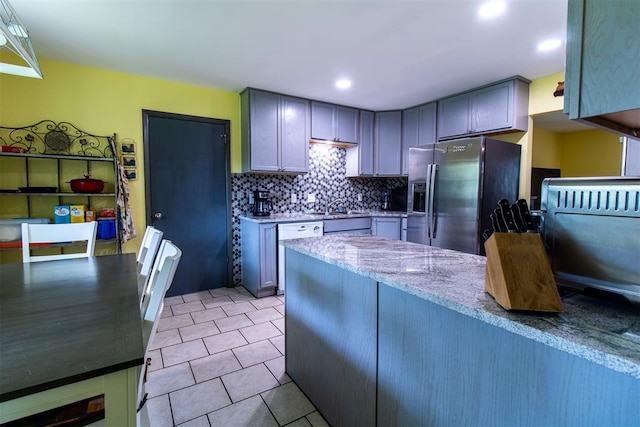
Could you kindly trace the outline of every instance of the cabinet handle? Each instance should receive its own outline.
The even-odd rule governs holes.
[[[160,212],[155,212],[153,216],[155,220],[160,220],[164,218],[163,214]]]

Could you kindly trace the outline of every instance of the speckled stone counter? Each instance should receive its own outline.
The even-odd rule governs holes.
[[[485,257],[416,244],[379,238],[365,235],[338,236],[295,240],[286,242],[286,246],[326,262],[373,279],[411,294],[499,327],[640,379],[640,311],[578,295],[563,297],[564,312],[559,314],[508,312],[496,303],[492,296],[484,292]]]
[[[563,296],[564,313],[506,312],[484,289],[485,257],[360,234],[344,234],[286,241],[286,367],[286,371],[332,425],[471,425],[526,426],[640,425],[640,312],[634,307],[573,294]]]
[[[240,219],[261,223],[283,223],[296,222],[319,221],[337,219],[359,218],[366,217],[407,217],[406,212],[398,211],[348,211],[344,213],[332,213],[328,214],[320,213],[284,213],[272,214],[265,217],[261,217],[248,215],[240,216]]]

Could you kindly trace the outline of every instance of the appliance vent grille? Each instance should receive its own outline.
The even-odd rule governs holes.
[[[629,190],[581,189],[562,189],[556,191],[556,209],[563,211],[567,211],[583,213],[623,215],[640,215],[640,191]]]

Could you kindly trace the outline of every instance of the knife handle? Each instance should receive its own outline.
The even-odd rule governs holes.
[[[519,206],[515,203],[511,205],[510,206],[510,210],[513,220],[514,223],[518,232],[525,232],[528,230],[527,226],[521,216]]]
[[[516,204],[520,213],[521,218],[526,227],[526,232],[537,232],[536,228],[533,222],[527,202],[525,199],[520,199],[516,201]]]
[[[498,202],[499,210],[500,214],[508,232],[517,232],[518,230],[514,222],[513,218],[511,214],[510,205],[507,199],[502,199]]]
[[[494,231],[495,232],[507,232],[506,226],[502,223],[502,219],[500,218],[499,217],[499,210],[497,209],[490,214],[490,217]]]

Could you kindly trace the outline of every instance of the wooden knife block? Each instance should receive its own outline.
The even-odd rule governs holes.
[[[487,258],[485,280],[485,291],[492,295],[498,303],[507,310],[523,310],[549,312],[562,312],[563,308],[556,284],[539,233],[493,233],[484,244]]]

